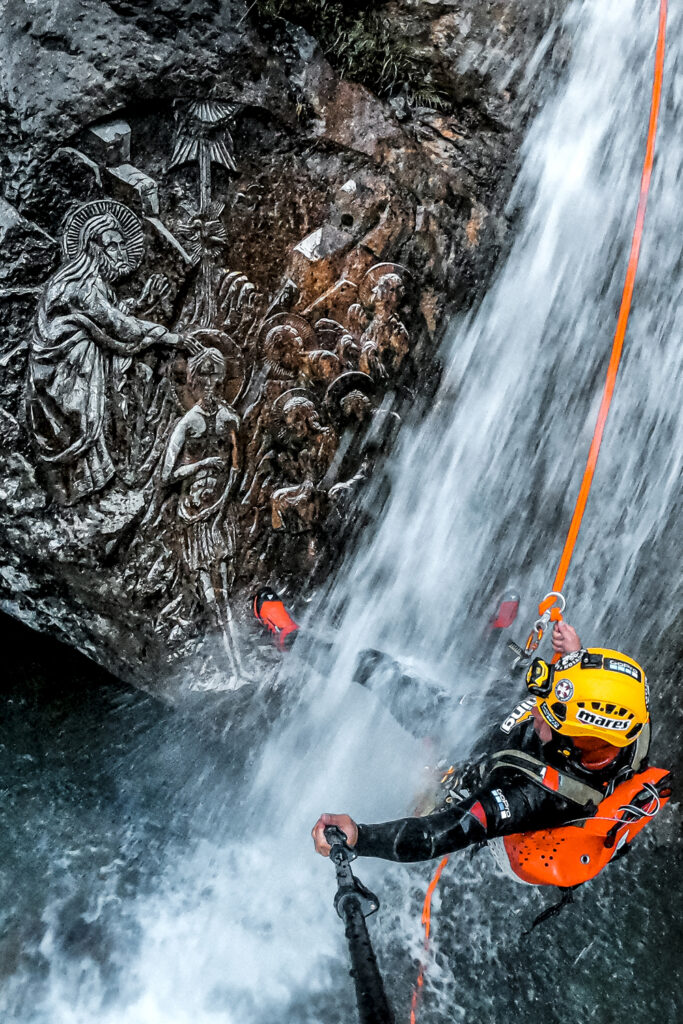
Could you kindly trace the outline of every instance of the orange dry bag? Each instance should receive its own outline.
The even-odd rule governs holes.
[[[630,842],[668,801],[671,795],[671,776],[665,769],[649,768],[620,783],[610,795],[601,801],[594,815],[576,823],[549,829],[504,836],[503,843],[511,869],[521,881],[536,885],[551,885],[564,888],[577,886],[595,877],[624,846]]]

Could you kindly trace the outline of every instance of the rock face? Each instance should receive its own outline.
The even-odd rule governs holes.
[[[239,689],[259,673],[260,650],[247,629],[246,599],[260,581],[308,592],[324,579],[346,544],[373,523],[362,497],[377,476],[402,420],[421,414],[438,381],[437,345],[447,312],[471,304],[484,288],[509,231],[504,211],[532,93],[534,61],[545,59],[538,47],[563,4],[398,1],[376,6],[386,36],[401,40],[439,89],[425,98],[396,82],[379,96],[361,82],[340,77],[332,47],[326,55],[304,28],[273,16],[267,3],[166,0],[162,3],[66,0],[36,7],[6,0],[0,32],[0,169],[0,410],[2,441],[0,593],[3,609],[77,647],[130,682],[171,693],[188,674],[194,687]]]

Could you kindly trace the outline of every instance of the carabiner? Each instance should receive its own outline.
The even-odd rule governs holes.
[[[560,621],[566,605],[566,600],[562,593],[553,591],[547,594],[539,604],[539,617],[535,621],[528,637],[522,653],[518,655],[513,664],[513,669],[527,661],[540,645],[546,629],[551,621]]]

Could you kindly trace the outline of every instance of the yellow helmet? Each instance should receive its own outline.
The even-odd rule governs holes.
[[[569,737],[595,737],[613,746],[625,747],[634,742],[649,719],[649,697],[647,681],[642,667],[628,656],[614,650],[595,648],[566,654],[553,666],[538,658],[534,659],[526,675],[528,691],[536,698],[538,708],[545,721],[556,732]]]

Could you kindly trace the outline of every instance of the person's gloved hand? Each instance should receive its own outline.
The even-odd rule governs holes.
[[[582,644],[575,629],[565,621],[559,621],[555,623],[552,634],[552,645],[555,652],[561,655],[568,654],[582,649]]]
[[[355,846],[358,838],[358,827],[348,814],[322,814],[316,823],[311,834],[314,841],[316,852],[325,857],[329,856],[331,848],[324,836],[324,829],[332,825],[336,826],[345,834],[347,845],[351,847]]]

